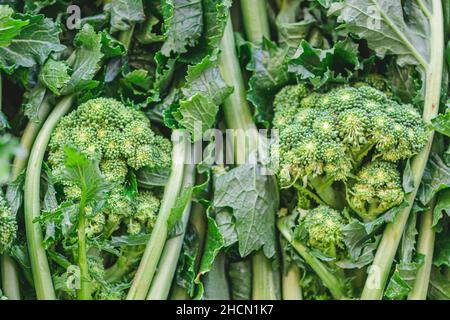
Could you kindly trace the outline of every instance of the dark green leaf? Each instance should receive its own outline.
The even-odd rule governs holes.
[[[433,220],[432,224],[433,228],[436,228],[443,217],[444,213],[446,216],[450,217],[450,189],[446,189],[440,192],[439,192],[437,200],[435,206],[433,210]]]
[[[232,245],[238,241],[238,238],[234,221],[233,222],[233,217],[232,213],[225,209],[218,212],[215,217],[216,222],[220,232],[222,235],[224,242],[224,247],[228,247]]]
[[[446,300],[446,301],[450,300],[450,280],[445,276],[441,274],[437,268],[433,268],[431,273],[429,290],[428,293],[429,298],[433,300]]]
[[[188,47],[192,47],[196,44],[202,33],[203,27],[203,17],[202,4],[200,0],[164,0],[162,3],[164,19],[164,24],[166,39],[160,51],[166,56],[170,56],[173,53],[182,53],[186,52]]]
[[[252,284],[251,261],[250,259],[246,259],[242,261],[234,262],[230,263],[229,268],[228,274],[230,279],[231,300],[251,300]]]
[[[450,137],[450,112],[445,112],[447,113],[442,114],[431,120],[434,129],[439,132],[445,135]]]
[[[24,93],[24,99],[25,101],[23,107],[25,115],[32,121],[43,121],[43,119],[38,119],[39,110],[44,99],[46,91],[46,87],[39,82],[36,86],[29,90]]]
[[[434,253],[433,260],[433,264],[438,267],[445,266],[448,268],[450,267],[450,236],[448,232],[442,232],[437,235],[436,240]]]
[[[60,95],[60,90],[67,84],[70,79],[69,73],[70,69],[66,63],[62,61],[56,61],[50,58],[44,65],[41,70],[39,76],[39,81],[43,84],[49,89],[56,95]]]
[[[125,31],[130,29],[133,24],[144,21],[145,15],[144,16],[143,5],[142,0],[115,0],[108,3],[105,7],[105,11],[109,11],[111,19],[110,21],[111,27],[111,32],[121,31]]]
[[[183,189],[181,193],[178,197],[176,203],[176,205],[172,208],[169,216],[167,220],[168,232],[170,233],[177,223],[181,218],[188,202],[190,201],[192,194],[192,190],[193,190],[192,186],[188,186]]]
[[[153,168],[148,167],[144,167],[139,169],[136,174],[139,187],[152,189],[151,188],[163,186],[167,183],[170,173],[170,169],[159,169],[157,170]]]
[[[278,207],[279,198],[277,186],[273,176],[263,175],[260,167],[250,164],[243,164],[223,174],[217,176],[215,180],[215,185],[214,206],[221,208],[232,208],[239,242],[239,252],[243,258],[256,250],[262,248],[266,256],[270,258],[274,256],[275,252],[275,218]]]
[[[446,188],[450,187],[450,169],[442,160],[438,154],[432,152],[427,163],[420,186],[419,185],[418,196],[419,200],[425,205],[429,203],[436,193]]]

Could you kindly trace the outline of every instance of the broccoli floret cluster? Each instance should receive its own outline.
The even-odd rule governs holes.
[[[358,173],[352,186],[347,189],[347,199],[350,206],[360,217],[367,221],[373,220],[376,216],[401,203],[404,197],[404,192],[402,187],[400,175],[395,164],[393,163],[381,160],[376,160],[365,165]]]
[[[91,238],[102,234],[106,239],[124,223],[129,234],[134,234],[151,231],[155,222],[160,203],[159,198],[151,192],[143,191],[132,198],[124,192],[124,185],[130,171],[137,170],[145,166],[152,168],[161,169],[170,167],[171,144],[169,140],[154,133],[151,129],[149,120],[142,112],[129,108],[114,99],[99,98],[88,101],[66,116],[63,117],[53,132],[49,144],[49,163],[56,181],[64,185],[64,195],[67,200],[78,200],[81,195],[80,189],[64,179],[64,147],[68,145],[75,148],[90,158],[100,159],[99,166],[100,171],[106,180],[114,185],[106,200],[105,204],[100,212],[87,213],[88,222],[87,231],[87,236]]]
[[[364,156],[370,153],[373,159],[379,158],[391,162],[407,159],[419,152],[427,142],[427,129],[420,115],[411,105],[401,104],[389,98],[385,93],[367,85],[355,88],[350,86],[338,87],[326,93],[310,93],[304,84],[284,87],[276,96],[274,102],[274,127],[279,130],[279,143],[272,146],[272,157],[279,169],[278,175],[282,186],[288,186],[299,179],[305,179],[322,175],[335,181],[345,181],[354,174],[353,169],[358,166]]]
[[[15,217],[12,213],[12,211],[5,198],[0,193],[0,254],[7,253],[16,238],[18,228],[17,223]]]
[[[151,129],[149,120],[142,112],[129,108],[114,99],[100,98],[87,101],[69,114],[63,117],[53,132],[49,144],[49,162],[57,179],[64,166],[64,146],[68,145],[75,148],[90,158],[96,157],[101,158],[100,169],[108,181],[118,183],[123,183],[130,168],[136,170],[146,166],[153,168],[166,168],[170,167],[171,146],[170,141],[161,136],[154,133]]]
[[[317,250],[330,257],[337,258],[344,254],[346,249],[344,241],[343,228],[347,222],[346,218],[343,217],[340,212],[327,206],[322,205],[306,212],[299,217],[299,222],[296,228],[296,235],[302,240],[311,248]]]

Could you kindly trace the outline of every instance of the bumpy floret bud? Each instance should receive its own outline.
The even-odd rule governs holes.
[[[0,254],[7,252],[16,238],[17,234],[17,223],[9,205],[2,195],[0,195]]]

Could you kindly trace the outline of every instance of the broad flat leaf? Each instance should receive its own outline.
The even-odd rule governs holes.
[[[7,71],[10,72],[17,67],[32,67],[37,64],[41,65],[48,57],[50,53],[62,51],[66,46],[61,45],[59,40],[60,28],[50,19],[42,15],[31,15],[15,13],[12,18],[30,22],[22,27],[19,34],[10,40],[10,44],[6,47],[0,46],[0,66]]]
[[[29,21],[27,20],[13,19],[12,15],[14,12],[9,6],[5,5],[0,5],[0,47],[4,47],[8,46],[11,42],[11,40],[19,34],[21,30],[24,26],[28,25]]]
[[[219,105],[233,92],[233,88],[227,85],[222,78],[218,67],[215,60],[214,62],[210,56],[206,56],[199,64],[193,66],[189,66],[186,77],[186,83],[182,88],[183,94],[187,97],[191,97],[197,93],[201,93],[203,96],[211,98],[215,105]]]
[[[175,206],[171,208],[171,211],[169,216],[167,220],[168,233],[171,233],[175,226],[181,218],[183,216],[183,212],[185,211],[186,206],[191,199],[193,187],[192,186],[188,186],[183,189],[181,193],[177,198],[176,204]]]
[[[105,7],[105,11],[110,12],[110,16],[111,32],[122,31],[129,30],[132,24],[144,21],[145,17],[143,9],[143,5],[142,0],[115,0],[108,3]]]
[[[228,15],[228,10],[231,5],[231,0],[202,0],[204,21],[204,33],[203,37],[206,38],[207,44],[210,51],[214,50],[218,45],[222,37],[225,27]]]
[[[50,58],[44,65],[41,70],[39,76],[39,81],[43,84],[49,89],[56,95],[60,95],[60,89],[64,87],[68,82],[71,78],[69,74],[70,68],[65,62],[61,61],[56,61]]]
[[[33,14],[39,13],[42,9],[52,5],[56,3],[58,1],[56,0],[38,0],[40,1],[32,0],[25,0],[24,11],[27,13],[35,13]]]
[[[178,109],[172,113],[174,118],[183,128],[187,129],[190,134],[193,141],[196,141],[203,138],[203,133],[212,127],[215,122],[217,113],[219,108],[212,100],[198,93],[186,100],[181,100]]]
[[[232,245],[238,241],[238,238],[234,221],[233,222],[233,217],[232,213],[224,209],[217,213],[215,217],[216,222],[222,236],[224,240],[224,247],[228,247]]]
[[[430,32],[429,22],[425,15],[424,11],[419,7],[418,2],[428,11],[430,10],[428,1],[420,0],[416,1],[386,0],[344,0],[343,2],[333,3],[329,10],[329,14],[333,14],[338,16],[338,22],[344,22],[346,30],[357,35],[362,38],[367,40],[369,46],[381,59],[387,54],[397,55],[397,61],[399,65],[411,64],[426,67],[430,58],[429,37]]]
[[[263,175],[258,167],[251,164],[244,164],[216,177],[215,182],[214,206],[220,208],[232,208],[235,219],[235,224],[239,242],[239,253],[243,258],[253,252],[262,248],[266,256],[270,258],[274,256],[275,252],[275,218],[279,202],[277,186],[273,176]]]
[[[178,261],[175,280],[178,285],[186,289],[186,290],[191,298],[194,294],[195,284],[195,264],[199,249],[199,239],[195,229],[189,224],[185,234],[183,242],[182,251]]]
[[[421,203],[425,205],[429,203],[435,194],[441,190],[445,189],[450,187],[450,167],[448,167],[436,153],[431,153],[425,169],[421,183],[419,187],[418,193],[418,197]]]
[[[202,33],[203,27],[203,17],[202,4],[201,0],[164,0],[162,6],[163,8],[164,24],[166,39],[161,49],[162,54],[169,56],[173,53],[186,53],[188,47],[192,47],[196,44]]]
[[[439,132],[445,135],[450,137],[450,111],[447,112],[443,114],[442,114],[431,120],[434,129]]]
[[[101,40],[102,36],[96,33],[92,26],[85,24],[76,36],[74,42],[77,47],[75,54],[75,61],[72,67],[73,72],[70,79],[62,92],[65,95],[79,91],[90,89],[98,85],[98,81],[92,80],[94,76],[100,67],[100,62],[103,56]]]

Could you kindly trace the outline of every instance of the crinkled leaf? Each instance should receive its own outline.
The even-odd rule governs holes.
[[[421,183],[419,187],[418,193],[418,197],[421,203],[425,205],[429,203],[436,193],[446,188],[450,187],[450,168],[442,160],[439,155],[435,153],[431,153],[425,169]]]
[[[6,196],[6,198],[13,214],[16,215],[18,212],[22,204],[23,198],[23,187],[25,180],[25,171],[24,171],[19,174],[19,175],[15,180],[10,182],[7,187]]]
[[[143,44],[147,44],[164,41],[165,37],[165,36],[154,32],[154,27],[159,24],[159,19],[152,15],[151,16],[147,18],[143,26],[141,31],[136,35],[137,40],[141,43]]]
[[[15,13],[12,18],[30,22],[21,28],[20,33],[12,39],[7,47],[0,46],[0,65],[5,71],[10,72],[18,67],[31,67],[43,64],[52,52],[58,52],[63,50],[65,46],[61,45],[59,40],[60,28],[50,19],[42,15],[32,15]]]
[[[434,252],[433,259],[433,265],[439,267],[443,266],[450,267],[450,234],[447,232],[442,232],[437,235],[436,239]]]
[[[330,7],[329,14],[333,14],[338,16],[338,22],[345,22],[345,29],[367,40],[369,47],[376,52],[377,55],[382,58],[387,54],[392,54],[397,56],[397,64],[402,65],[409,64],[426,66],[429,60],[430,55],[429,40],[430,29],[429,22],[424,13],[419,7],[418,2],[430,12],[429,3],[423,0],[415,1],[407,1],[393,0],[389,1],[381,0],[344,0],[343,2],[335,3]]]
[[[179,107],[176,111],[172,113],[175,120],[184,128],[189,132],[193,141],[196,141],[203,138],[203,133],[212,127],[216,120],[216,116],[219,108],[211,99],[199,93],[187,99],[180,101]]]
[[[43,84],[55,94],[58,95],[60,94],[60,89],[64,87],[68,82],[71,78],[69,74],[70,68],[65,62],[61,61],[56,61],[50,58],[44,65],[41,70],[39,76],[39,81]]]
[[[433,210],[433,220],[432,224],[433,228],[436,228],[445,214],[448,217],[450,217],[450,189],[446,189],[440,192],[439,192],[437,200],[435,206]]]
[[[195,263],[197,256],[199,248],[199,239],[195,229],[189,223],[183,241],[182,252],[180,256],[178,261],[175,280],[178,285],[185,289],[190,297],[194,296],[195,282]]]
[[[93,88],[98,85],[98,81],[92,80],[94,76],[100,67],[100,62],[103,56],[101,40],[102,36],[100,33],[96,33],[92,26],[85,24],[76,36],[74,42],[77,47],[75,54],[75,61],[72,67],[73,72],[69,81],[62,92],[65,95],[76,92]]]
[[[223,174],[217,176],[215,180],[215,185],[214,206],[221,208],[232,208],[239,242],[239,252],[242,258],[261,248],[263,249],[265,255],[270,258],[274,256],[275,252],[275,218],[278,207],[279,198],[277,186],[273,176],[263,175],[260,167],[250,164],[243,164]]]
[[[127,52],[127,50],[124,44],[117,40],[112,37],[106,32],[100,32],[101,36],[102,50],[105,59],[122,56]]]
[[[111,32],[121,31],[125,31],[130,29],[133,24],[144,21],[145,17],[144,13],[142,0],[115,0],[108,3],[105,7],[105,11],[109,11],[110,15]]]
[[[43,9],[56,3],[58,1],[56,0],[38,0],[40,1],[32,0],[25,0],[24,11],[27,13],[34,13],[34,14],[38,13]]]
[[[178,222],[181,218],[185,210],[186,206],[190,200],[192,195],[192,190],[193,190],[192,186],[188,186],[183,189],[181,193],[178,197],[175,206],[171,208],[171,211],[169,216],[167,220],[168,232],[171,233],[173,229]]]
[[[233,217],[232,213],[225,209],[218,212],[215,217],[216,222],[220,232],[222,235],[224,242],[224,247],[228,247],[232,245],[238,241],[238,238],[234,221],[233,222]]]
[[[146,188],[150,189],[156,186],[165,186],[168,180],[170,173],[170,169],[166,168],[162,169],[156,169],[148,167],[143,167],[137,171],[136,175],[138,184],[142,188]]]
[[[103,177],[99,169],[98,160],[90,160],[84,155],[73,148],[66,146],[64,149],[65,156],[63,177],[67,181],[80,188],[82,197],[84,197],[87,204],[95,202],[102,202],[112,187]]]
[[[445,135],[450,137],[450,111],[443,114],[438,115],[437,117],[431,120],[434,129],[439,132]]]
[[[402,182],[402,186],[405,192],[405,193],[409,193],[414,190],[414,181],[411,168],[410,162],[409,158],[406,163],[405,168],[403,174]]]
[[[271,120],[272,114],[271,106],[273,101],[274,94],[283,86],[287,84],[290,78],[288,71],[287,49],[280,48],[275,43],[263,38],[262,46],[250,45],[252,58],[247,66],[248,70],[254,72],[249,81],[249,89],[247,95],[247,99],[256,107],[256,118],[258,122],[265,122]]]
[[[38,119],[39,110],[44,99],[46,91],[46,87],[40,83],[39,83],[31,89],[26,91],[24,94],[24,101],[23,107],[24,113],[30,120],[35,121],[43,121],[43,119]]]
[[[199,0],[164,0],[162,3],[164,20],[164,24],[166,39],[161,49],[162,54],[169,56],[173,53],[185,53],[188,47],[192,47],[196,44],[202,33],[203,27],[203,19],[202,2]]]
[[[222,78],[218,67],[216,63],[210,56],[206,56],[199,64],[193,66],[189,66],[186,77],[186,82],[182,89],[184,96],[191,97],[197,93],[201,93],[204,97],[209,97],[216,105],[220,105],[232,92],[233,88],[227,85]]]
[[[28,25],[29,21],[27,20],[22,20],[13,18],[12,16],[14,12],[9,6],[5,5],[0,5],[0,47],[7,47],[11,42],[13,38],[20,34],[21,30],[24,26]]]
[[[423,263],[417,262],[410,262],[408,263],[401,263],[397,265],[393,275],[390,280],[386,289],[385,294],[385,298],[392,300],[401,300],[405,299],[411,290],[414,284],[418,270]]]
[[[204,21],[204,33],[203,37],[205,38],[210,52],[216,48],[217,48],[219,43],[222,38],[223,32],[224,31],[228,15],[228,10],[231,5],[231,0],[202,0]]]
[[[450,280],[445,276],[441,274],[437,268],[433,268],[431,273],[430,280],[428,295],[429,299],[434,300],[446,300],[446,301],[450,300]]]

